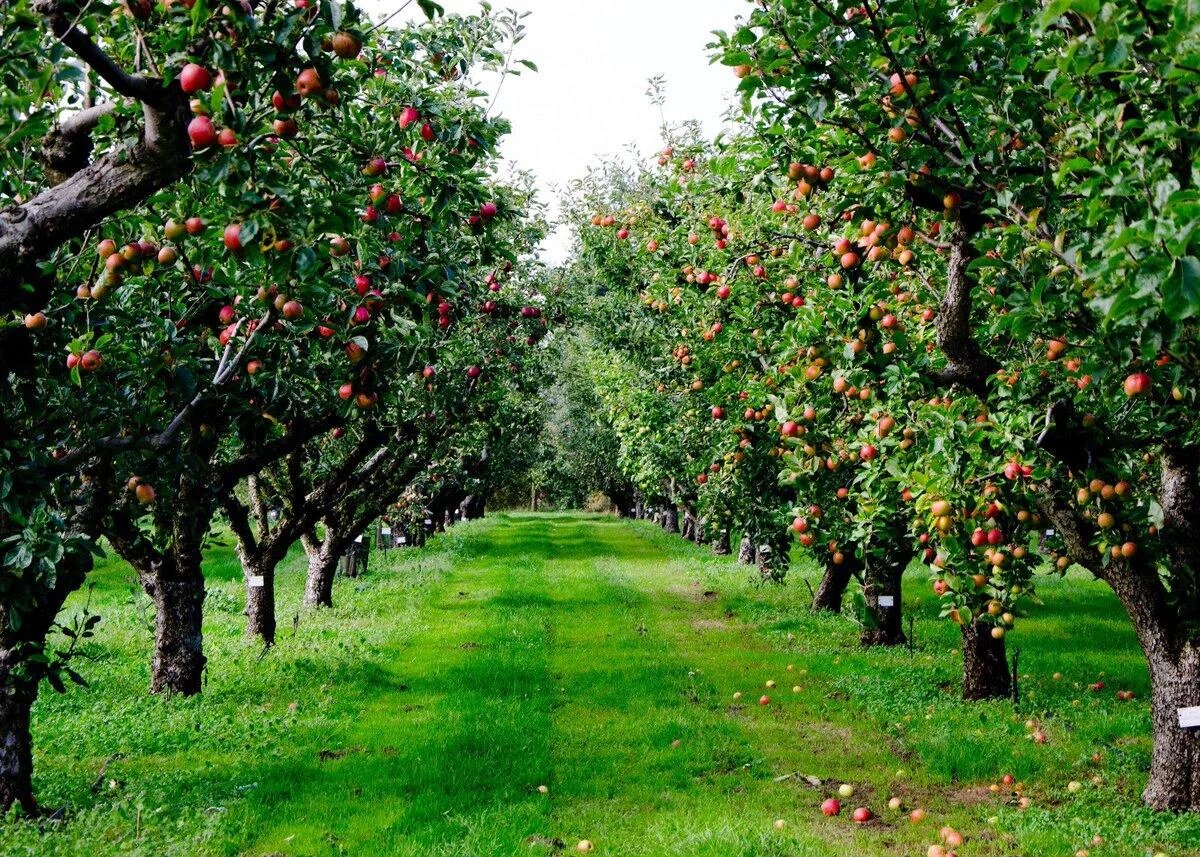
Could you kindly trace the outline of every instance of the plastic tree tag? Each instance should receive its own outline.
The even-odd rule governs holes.
[[[406,536],[400,536],[398,540],[399,545],[400,544],[406,544],[407,540]]]
[[[391,528],[387,526],[383,526],[381,529],[381,535],[386,536],[391,536]]]
[[[891,608],[895,606],[894,596],[888,595],[882,595],[878,597],[878,606],[884,608]]]
[[[1196,728],[1200,727],[1200,706],[1178,708],[1179,727],[1183,728]]]
[[[263,575],[250,575],[248,578],[248,586],[252,588],[260,588],[265,586],[265,579]]]
[[[363,536],[361,535],[357,537],[356,537],[355,541],[356,543],[361,544],[363,540]]]

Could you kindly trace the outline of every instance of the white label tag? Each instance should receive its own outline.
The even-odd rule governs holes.
[[[259,588],[265,586],[265,579],[263,575],[250,575],[248,578],[247,585],[252,588]]]
[[[404,536],[400,536],[398,540],[399,545],[400,544],[406,544],[408,539]]]
[[[429,518],[428,518],[424,520],[425,525],[431,525],[433,524],[433,520]]]
[[[1179,727],[1183,728],[1195,728],[1200,727],[1200,706],[1178,708]]]
[[[894,607],[894,597],[889,595],[883,595],[878,597],[878,607],[889,608]]]
[[[387,526],[383,526],[381,529],[381,535],[387,536],[391,536],[391,528]]]
[[[363,536],[359,535],[361,536],[356,537],[355,542],[359,544],[361,544],[363,540]]]

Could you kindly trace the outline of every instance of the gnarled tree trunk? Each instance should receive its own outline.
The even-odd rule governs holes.
[[[902,576],[914,553],[905,541],[876,562],[868,563],[864,574],[863,593],[872,621],[865,624],[860,639],[862,646],[888,646],[903,645],[907,640],[902,628]]]
[[[265,645],[270,646],[275,643],[276,627],[275,582],[275,564],[259,563],[257,564],[243,556],[242,562],[246,585],[246,605],[245,614],[247,618],[246,635],[248,640],[260,639]]]
[[[662,514],[662,526],[666,533],[679,533],[679,516],[677,507],[674,504],[668,503],[665,508]]]
[[[824,611],[840,613],[845,592],[851,578],[862,571],[862,563],[854,553],[844,554],[844,563],[836,564],[829,560],[827,561],[822,579],[814,595],[812,606],[812,611]]]
[[[0,806],[5,812],[15,805],[31,816],[38,811],[32,788],[33,758],[32,754],[31,711],[37,695],[37,681],[14,676],[11,670],[5,669],[0,672],[0,728]]]
[[[716,531],[710,544],[713,554],[721,556],[729,555],[731,551],[729,532],[723,528]]]
[[[751,565],[756,562],[757,554],[757,550],[752,538],[748,534],[743,536],[739,547],[738,562],[747,565]]]
[[[196,562],[173,568],[170,574],[158,574],[148,590],[156,606],[155,643],[151,673],[151,692],[190,695],[200,692],[206,659],[203,653],[202,623],[205,589],[198,556]]]
[[[1012,691],[1011,678],[1007,661],[1004,637],[998,639],[992,636],[993,625],[977,620],[962,627],[963,649],[963,700],[978,700],[1010,697]]]
[[[332,588],[340,553],[335,544],[335,540],[329,533],[323,541],[319,541],[313,536],[307,536],[302,539],[308,559],[304,604],[310,607],[332,607]]]

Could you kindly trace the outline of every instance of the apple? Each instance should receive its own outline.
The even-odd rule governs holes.
[[[918,808],[911,811],[910,816],[910,821],[913,823],[920,823],[924,821],[927,814],[925,809]]]
[[[594,845],[590,840],[584,839],[585,840],[580,840],[576,847],[579,852],[589,852],[594,849]]]
[[[436,136],[435,131],[431,123],[426,122],[422,124],[420,131],[420,135],[423,140],[427,142],[432,142]]]
[[[223,239],[225,247],[229,250],[235,252],[240,252],[243,248],[240,237],[240,224],[235,223],[227,225],[224,230]]]
[[[154,488],[147,483],[141,482],[135,487],[135,495],[138,501],[144,505],[148,505],[154,502],[156,495]]]
[[[263,368],[263,364],[258,360],[250,360],[246,366],[246,370],[249,375],[254,375]]]
[[[943,579],[936,579],[933,584],[933,592],[939,597],[945,594],[949,589],[949,584]]]
[[[719,420],[723,419],[725,415],[725,411],[723,407],[717,406],[712,407],[710,412],[713,419],[715,420]]]
[[[769,696],[764,694],[760,697],[759,702],[759,706],[768,706],[771,700]]]
[[[840,802],[834,798],[829,798],[822,802],[820,807],[822,812],[825,816],[830,817],[840,814],[841,808]]]
[[[26,314],[24,317],[24,326],[30,330],[39,330],[44,328],[47,322],[47,318],[44,313],[40,311],[32,314]]]
[[[414,108],[409,106],[402,109],[397,119],[400,128],[404,129],[420,120],[420,113]]]
[[[188,123],[187,132],[193,147],[199,149],[213,145],[217,140],[217,133],[211,119],[206,116],[196,116]]]
[[[855,792],[854,786],[848,783],[844,783],[839,786],[838,791],[839,796],[843,798],[849,798],[853,796]]]
[[[854,822],[858,824],[863,824],[869,822],[873,817],[871,810],[866,807],[857,807],[853,812],[851,817]]]
[[[495,217],[498,212],[498,207],[496,203],[490,201],[482,204],[479,209],[479,213],[482,218],[486,220]]]
[[[715,293],[718,299],[723,300],[727,299],[731,293],[731,289],[728,285],[722,284],[717,289]]]
[[[385,198],[384,209],[389,215],[397,215],[403,208],[403,201],[399,194],[395,193],[391,193]]]
[[[96,370],[102,365],[103,359],[99,351],[94,349],[90,349],[82,354],[79,359],[79,365],[82,370],[90,372]]]
[[[472,365],[474,366],[469,367],[466,373],[468,378],[473,380],[479,378],[482,371],[480,367]]]
[[[299,109],[301,102],[299,95],[294,93],[286,95],[277,90],[272,94],[272,104],[277,112],[285,112]]]
[[[330,248],[330,255],[336,257],[341,257],[347,255],[351,249],[349,241],[345,238],[341,236],[335,236],[329,240]]]
[[[303,307],[297,300],[289,300],[284,302],[281,308],[281,312],[284,318],[291,321],[299,319],[303,314]]]
[[[893,797],[889,799],[888,804],[889,809],[894,811],[900,809],[902,805],[902,800],[898,797]]]
[[[323,84],[319,74],[316,69],[310,67],[301,71],[296,80],[295,89],[302,97],[320,96],[323,92]]]
[[[339,57],[347,59],[351,59],[357,57],[361,51],[361,42],[356,35],[345,31],[342,31],[335,34],[331,40],[332,51]]]
[[[212,75],[207,69],[195,63],[187,63],[178,75],[178,81],[183,92],[190,95],[210,88],[212,84]]]

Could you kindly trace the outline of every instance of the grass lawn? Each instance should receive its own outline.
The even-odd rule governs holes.
[[[63,807],[60,820],[0,824],[0,854],[291,855],[539,855],[591,839],[599,855],[923,855],[947,823],[967,836],[959,855],[1094,855],[1200,855],[1200,817],[1157,816],[1137,806],[1150,748],[1146,669],[1120,606],[1102,584],[1076,577],[1041,582],[1044,605],[1018,624],[1009,646],[1020,646],[1022,703],[961,704],[956,628],[941,620],[924,574],[906,579],[905,608],[916,618],[914,650],[863,651],[850,618],[811,616],[802,568],[782,587],[758,587],[750,571],[642,523],[585,515],[499,515],[458,527],[424,550],[375,554],[367,577],[336,582],[334,610],[298,613],[305,563],[297,551],[281,572],[279,646],[267,653],[243,641],[241,572],[227,544],[208,553],[207,688],[197,699],[164,699],[147,696],[152,616],[128,568],[114,561],[94,572],[91,604],[104,618],[79,667],[92,687],[43,696],[35,709],[36,789],[44,808]],[[845,782],[856,788],[839,817],[825,819],[817,808]],[[988,791],[1007,772],[1023,782],[1032,806],[1018,810],[1010,790]],[[856,805],[868,805],[879,818],[859,827],[848,815]],[[1050,736],[1043,746],[1028,739],[1029,717]],[[1117,689],[1134,690],[1137,702],[1115,702]],[[921,824],[907,819],[914,806],[929,811]],[[902,798],[903,812],[886,808],[891,796]]]

